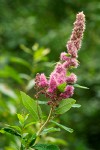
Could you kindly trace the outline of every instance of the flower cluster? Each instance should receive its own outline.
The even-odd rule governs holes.
[[[85,28],[85,16],[82,11],[78,15],[77,13],[75,24],[74,22],[74,27],[70,38],[68,42],[67,43],[66,48],[67,46],[68,53],[64,52],[62,52],[60,56],[60,60],[55,67],[53,71],[50,75],[49,79],[48,81],[44,73],[40,74],[37,74],[35,80],[35,87],[37,91],[36,97],[38,97],[40,93],[41,94],[45,94],[46,97],[49,98],[48,104],[54,106],[55,106],[59,105],[59,101],[60,101],[67,98],[71,97],[74,93],[74,88],[73,84],[75,84],[77,80],[77,76],[73,73],[69,73],[69,69],[73,68],[77,68],[79,64],[77,59],[78,57],[78,50],[79,50],[81,46],[81,42],[83,37],[83,33]]]

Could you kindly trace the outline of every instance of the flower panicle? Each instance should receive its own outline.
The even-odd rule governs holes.
[[[77,81],[77,76],[73,73],[69,73],[69,70],[73,68],[77,68],[79,64],[78,59],[77,61],[78,55],[78,50],[80,49],[83,36],[83,35],[85,28],[85,16],[82,11],[76,15],[76,20],[74,24],[74,28],[73,28],[71,36],[66,46],[67,46],[67,52],[62,52],[60,55],[60,60],[56,65],[53,71],[53,73],[52,71],[48,80],[47,79],[44,73],[40,74],[37,74],[35,80],[35,87],[37,91],[37,98],[40,94],[44,94],[45,96],[45,97],[49,98],[48,105],[54,106],[54,107],[58,106],[60,101],[64,99],[66,99],[73,96],[74,92],[74,86],[73,86]],[[64,84],[63,90],[61,90],[59,88],[59,86]]]
[[[81,48],[81,44],[83,36],[83,35],[85,28],[85,14],[84,16],[83,12],[81,12],[77,14],[76,17],[76,21],[74,23],[74,28],[73,28],[71,36],[69,41],[68,41],[66,46],[68,50],[68,54],[69,52],[72,56],[73,57],[77,58],[78,57],[77,53],[80,48]]]

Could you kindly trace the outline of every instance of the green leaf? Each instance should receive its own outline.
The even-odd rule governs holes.
[[[73,86],[79,88],[86,89],[90,89],[88,87],[82,86],[78,84],[74,84]]]
[[[34,146],[32,147],[36,149],[34,150],[60,150],[58,147],[58,146],[51,144],[37,144]]]
[[[3,124],[8,128],[12,128],[17,131],[21,133],[21,128],[18,126],[12,126],[8,124]],[[3,131],[4,131],[4,130],[3,129]]]
[[[6,132],[7,132],[13,135],[21,137],[21,134],[19,133],[15,130],[11,128],[7,127],[6,127],[1,130],[4,130]]]
[[[63,83],[58,86],[57,87],[60,92],[64,92],[66,85],[66,83]]]
[[[28,118],[29,114],[26,114],[25,118],[24,116],[25,122]]]
[[[16,81],[21,84],[23,84],[23,82],[20,77],[19,73],[14,69],[12,67],[6,66],[4,68],[0,70],[0,78],[10,78]]]
[[[17,126],[8,126],[16,130],[21,133],[21,128]]]
[[[28,85],[26,87],[27,92],[28,91],[32,89],[33,88],[35,84],[35,80],[34,79],[30,79],[32,80],[29,80]]]
[[[31,69],[31,64],[28,63],[28,62],[21,58],[17,57],[11,57],[10,60],[12,63],[17,63],[23,65],[28,68]]]
[[[8,85],[1,83],[0,84],[0,92],[14,99],[17,99],[18,98],[16,94]]]
[[[47,104],[47,102],[45,101],[38,101],[39,104]]]
[[[32,137],[28,139],[26,146],[26,148],[28,148],[32,146],[33,146],[33,145],[35,142],[37,137],[36,134],[34,134],[31,136]]]
[[[22,101],[27,110],[29,111],[32,116],[34,120],[35,121],[39,120],[38,112],[39,109],[39,113],[41,117],[42,116],[42,112],[40,106],[38,106],[38,110],[37,109],[37,105],[36,101],[27,95],[23,92],[19,92],[21,93]]]
[[[55,124],[61,128],[71,133],[73,132],[73,129],[70,128],[58,123],[52,120],[50,121]]]
[[[20,47],[23,51],[27,53],[32,55],[33,54],[31,49],[30,49],[23,44],[21,44]]]
[[[18,120],[19,118],[19,122],[22,126],[23,125],[25,120],[23,116],[21,114],[17,114]]]
[[[82,106],[79,104],[73,104],[72,107],[75,108],[80,108]]]
[[[71,76],[69,75],[71,74],[68,70],[66,74],[67,76]]]
[[[6,132],[2,129],[1,128],[0,133],[4,134]]]
[[[44,129],[41,134],[42,135],[53,132],[60,131],[60,128],[58,128],[50,127],[52,128]]]
[[[66,56],[70,57],[71,55],[72,54],[66,53]]]
[[[55,113],[58,114],[62,114],[68,111],[76,101],[77,100],[75,100],[71,98],[67,98],[69,99],[65,99],[61,101],[58,108],[56,109]]]
[[[36,122],[31,122],[27,124],[23,127],[26,128],[32,125],[38,123]]]
[[[41,47],[42,48],[40,48],[34,52],[34,61],[37,62],[42,61],[45,57],[50,51],[49,49],[45,49]]]

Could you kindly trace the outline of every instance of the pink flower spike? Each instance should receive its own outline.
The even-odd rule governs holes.
[[[83,35],[85,28],[85,14],[84,16],[83,12],[81,12],[77,14],[75,24],[74,22],[74,26],[69,42],[68,40],[66,47],[67,45],[68,53],[69,53],[73,56],[71,57],[77,57],[77,51],[80,49],[83,36]]]
[[[44,74],[43,72],[41,75],[40,73],[40,77],[39,86],[42,87],[46,87],[48,84],[48,82],[45,75]]]

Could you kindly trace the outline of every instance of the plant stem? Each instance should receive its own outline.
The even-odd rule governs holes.
[[[39,136],[43,129],[49,121],[53,111],[53,108],[51,107],[49,114],[46,121],[44,123],[41,127],[37,133],[37,136]]]
[[[37,108],[38,116],[41,123],[40,111],[39,113],[39,108],[38,99],[37,102]]]

